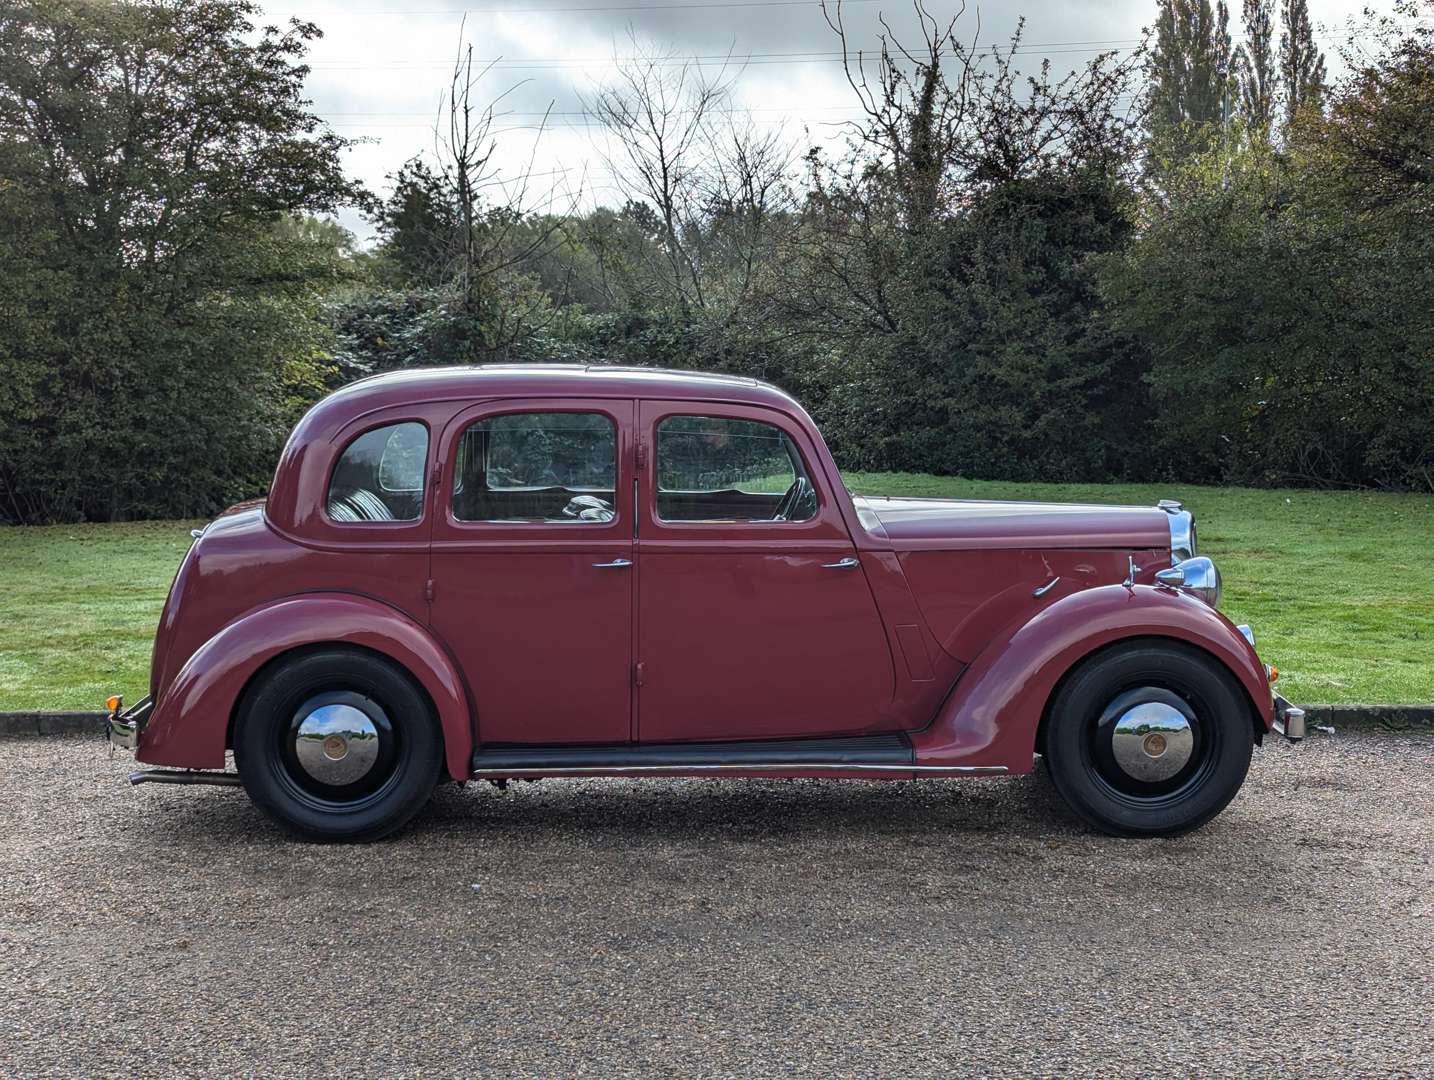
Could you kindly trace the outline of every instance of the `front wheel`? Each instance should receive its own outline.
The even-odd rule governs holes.
[[[1143,642],[1111,647],[1082,664],[1067,680],[1053,702],[1046,733],[1045,758],[1055,787],[1080,817],[1101,831],[1117,836],[1170,836],[1193,830],[1217,815],[1236,794],[1245,778],[1252,754],[1253,732],[1249,705],[1240,686],[1223,666],[1202,651],[1174,642]]]
[[[282,827],[301,838],[318,841],[359,842],[379,839],[406,824],[428,801],[438,781],[442,758],[442,739],[427,702],[400,667],[381,657],[353,649],[331,649],[300,654],[265,673],[245,696],[236,720],[233,749],[241,781],[254,802]]]

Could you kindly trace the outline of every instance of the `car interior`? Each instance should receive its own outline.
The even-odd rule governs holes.
[[[382,427],[365,433],[351,442],[342,455],[332,474],[327,503],[327,515],[333,522],[347,523],[417,520],[421,513],[423,471],[427,454],[427,428],[412,422]]]
[[[472,424],[459,439],[451,505],[455,519],[474,522],[605,523],[615,519],[616,434],[610,419],[596,413],[507,414]],[[766,423],[717,417],[671,416],[658,425],[657,514],[662,521],[686,523],[780,522],[809,520],[817,515],[820,501],[800,455],[786,434]],[[421,424],[405,423],[369,431],[349,444],[332,474],[327,510],[331,520],[342,523],[415,520],[420,514],[428,432]]]
[[[735,418],[679,415],[664,418],[657,426],[657,513],[662,521],[692,523],[804,521],[816,516],[819,506],[818,497],[799,452],[785,433],[771,424]]]

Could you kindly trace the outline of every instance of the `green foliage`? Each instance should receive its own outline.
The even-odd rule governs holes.
[[[491,361],[613,362],[734,372],[778,382],[806,402],[844,464],[1009,479],[1157,478],[1434,488],[1434,307],[1434,89],[1431,0],[1397,0],[1394,17],[1373,20],[1374,50],[1348,56],[1349,80],[1327,89],[1303,0],[1282,0],[1277,61],[1273,0],[1243,0],[1244,43],[1233,50],[1223,2],[1158,0],[1152,52],[1123,62],[1102,55],[1066,79],[1016,70],[1019,50],[968,47],[952,25],[922,21],[925,39],[848,60],[864,118],[845,143],[810,148],[800,167],[775,138],[722,120],[723,89],[678,80],[665,102],[643,102],[672,72],[651,60],[604,102],[635,176],[623,206],[578,212],[553,195],[529,207],[504,201],[470,54],[461,57],[446,97],[438,157],[406,163],[379,202],[343,178],[340,139],[321,127],[301,94],[311,24],[259,30],[250,0],[20,0],[0,13],[0,521],[32,521],[201,513],[263,490],[287,428],[318,395],[358,376],[396,368]],[[321,215],[344,203],[364,206],[379,236],[369,253]],[[1148,80],[1144,111],[1128,115],[1142,65]],[[671,122],[686,133],[678,148],[651,137]]]
[[[1279,61],[1287,123],[1293,123],[1302,112],[1319,110],[1325,91],[1325,73],[1324,54],[1317,49],[1306,0],[1281,0],[1281,35]]]
[[[1145,112],[1151,144],[1178,161],[1208,145],[1212,130],[1218,129],[1228,118],[1237,92],[1226,5],[1220,0],[1213,10],[1209,0],[1158,0],[1154,46],[1147,57],[1148,99]]]
[[[1273,20],[1274,0],[1243,0],[1242,17],[1245,39],[1235,52],[1234,67],[1240,91],[1241,116],[1252,131],[1268,136],[1274,123],[1277,85],[1277,75],[1273,41]]]
[[[1101,316],[1089,256],[1121,247],[1129,226],[1124,206],[1127,194],[1114,178],[1094,170],[1067,174],[1051,173],[1001,185],[969,212],[932,226],[908,265],[912,272],[886,291],[892,331],[862,336],[861,363],[839,365],[842,377],[820,410],[829,436],[845,460],[866,467],[908,469],[991,477],[1097,478],[1149,471],[1134,451],[1146,432],[1142,401],[1143,353],[1130,342],[1112,333]]]
[[[0,12],[0,303],[8,330],[0,339],[0,516],[16,521],[204,512],[261,489],[285,430],[327,379],[329,348],[320,295],[341,277],[346,238],[285,215],[326,210],[355,195],[338,166],[343,141],[319,129],[302,96],[302,55],[317,29],[296,22],[286,32],[254,30],[251,3],[183,0],[131,5],[93,4],[73,0],[26,0]]]
[[[1162,417],[1157,429],[1167,456],[1181,455],[1184,475],[1236,482],[1365,485],[1434,489],[1434,365],[1434,237],[1426,226],[1434,204],[1429,163],[1434,145],[1434,58],[1427,29],[1406,34],[1391,29],[1383,51],[1336,94],[1329,117],[1307,111],[1288,132],[1289,152],[1276,154],[1261,139],[1247,141],[1238,133],[1170,176],[1164,198],[1147,203],[1147,220],[1127,253],[1106,263],[1106,292],[1117,326],[1148,344],[1154,358],[1150,384]]]
[[[833,447],[846,464],[996,477],[1100,478],[1150,469],[1136,452],[1146,423],[1141,401],[1143,354],[1133,342],[1112,333],[1100,309],[1090,258],[1122,247],[1129,233],[1132,194],[1124,167],[1132,155],[1131,130],[1118,104],[1134,73],[1105,57],[1065,80],[1018,77],[1011,64],[1018,38],[991,70],[975,66],[933,87],[932,79],[894,80],[897,97],[887,103],[905,119],[878,125],[866,142],[878,148],[839,161],[813,160],[814,195],[809,199],[794,248],[777,272],[770,300],[777,315],[800,332],[794,366]],[[887,162],[927,158],[928,182]]]

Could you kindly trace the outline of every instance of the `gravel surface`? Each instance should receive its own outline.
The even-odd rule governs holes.
[[[591,780],[443,789],[420,820],[391,841],[357,849],[287,842],[232,788],[125,787],[129,759],[88,738],[0,739],[0,1075],[242,1075],[831,1076],[1304,1074],[1434,1076],[1434,735],[1347,733],[1258,750],[1245,790],[1221,817],[1192,836],[1170,841],[1117,841],[1086,832],[1061,807],[1044,777],[920,782]]]

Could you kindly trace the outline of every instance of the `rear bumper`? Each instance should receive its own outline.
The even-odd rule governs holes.
[[[1293,704],[1281,696],[1276,694],[1275,699],[1276,716],[1272,729],[1292,742],[1300,742],[1306,735],[1306,717],[1305,710]]]
[[[147,696],[122,713],[117,709],[109,715],[105,722],[105,730],[107,738],[111,745],[134,751],[138,746],[140,736],[153,710],[153,700]]]

